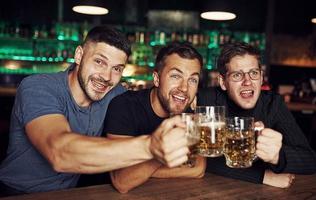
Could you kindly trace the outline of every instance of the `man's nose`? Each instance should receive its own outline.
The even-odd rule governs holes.
[[[182,80],[180,85],[179,88],[182,92],[186,92],[188,89],[188,81],[186,80]]]
[[[249,73],[244,73],[244,76],[242,81],[244,85],[248,85],[251,84],[251,79]]]
[[[106,81],[110,81],[111,79],[111,67],[107,67],[106,69],[101,72],[103,73],[100,73],[102,78]]]

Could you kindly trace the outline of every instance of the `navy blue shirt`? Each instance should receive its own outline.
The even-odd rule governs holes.
[[[93,136],[100,136],[103,131],[103,123],[108,105],[112,98],[126,91],[121,85],[116,86],[101,100],[93,103],[88,107],[79,107],[72,96],[68,83],[68,73],[75,68],[73,64],[66,71],[53,74],[44,74],[29,76],[22,81],[17,91],[14,105],[11,116],[11,123],[8,149],[6,158],[2,163],[0,167],[0,181],[8,186],[20,191],[28,193],[35,192],[56,190],[61,189],[75,187],[79,178],[80,174],[62,173],[55,172],[49,163],[34,147],[29,140],[25,132],[25,128],[26,124],[38,117],[49,114],[61,114],[66,117],[73,132],[84,135]]]

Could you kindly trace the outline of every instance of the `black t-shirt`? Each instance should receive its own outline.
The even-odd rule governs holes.
[[[117,134],[118,135],[136,136],[150,134],[157,128],[164,119],[156,115],[153,110],[150,101],[150,93],[151,89],[144,89],[146,90],[134,91],[128,91],[114,98],[109,105],[106,116],[105,120],[104,129],[105,133]]]
[[[266,128],[271,128],[281,133],[283,137],[281,150],[279,156],[279,161],[278,165],[267,164],[260,160],[255,162],[251,168],[243,169],[232,169],[226,166],[224,157],[208,159],[207,165],[207,171],[234,178],[241,179],[253,182],[261,183],[263,179],[265,169],[270,169],[277,173],[285,173],[308,174],[315,173],[316,169],[316,155],[310,147],[304,135],[299,127],[296,123],[294,118],[284,102],[281,96],[273,93],[272,92],[262,91],[254,109],[245,110],[236,105],[228,96],[227,93],[219,88],[207,88],[199,91],[197,101],[197,105],[221,105],[226,107],[226,116],[251,116],[255,118],[255,121],[262,121]]]

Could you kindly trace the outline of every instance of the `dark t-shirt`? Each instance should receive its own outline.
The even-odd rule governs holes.
[[[233,169],[226,166],[224,157],[212,159],[208,159],[208,164],[207,171],[234,178],[242,179],[253,182],[262,183],[265,169],[270,169],[277,173],[286,172],[286,173],[309,174],[316,172],[316,155],[310,147],[301,130],[296,123],[294,118],[291,113],[287,108],[281,96],[273,93],[272,92],[262,91],[260,96],[254,108],[247,110],[242,109],[229,99],[227,93],[218,88],[207,88],[199,91],[197,105],[222,105],[226,107],[226,116],[251,116],[255,118],[255,121],[262,121],[266,128],[271,128],[281,133],[283,137],[282,143],[283,143],[279,156],[279,161],[278,165],[267,164],[260,160],[254,163],[253,167],[245,169]]]
[[[113,134],[131,136],[138,136],[147,134],[151,134],[160,124],[164,119],[156,115],[153,110],[150,101],[150,93],[151,89],[144,89],[146,90],[134,91],[128,91],[114,98],[109,105],[105,120],[104,129],[105,133],[109,133]]]

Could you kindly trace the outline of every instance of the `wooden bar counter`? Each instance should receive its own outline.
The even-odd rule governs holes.
[[[105,200],[109,199],[132,200],[166,200],[181,200],[188,199],[192,200],[201,199],[275,199],[279,200],[282,199],[316,199],[316,175],[297,175],[294,183],[290,188],[284,189],[277,188],[260,184],[256,184],[222,177],[211,174],[206,174],[204,178],[200,179],[152,179],[142,185],[126,194],[120,194],[110,185],[101,185],[81,188],[77,188],[59,191],[39,193],[1,198],[1,200]]]

